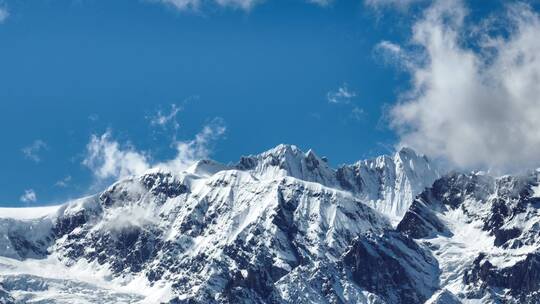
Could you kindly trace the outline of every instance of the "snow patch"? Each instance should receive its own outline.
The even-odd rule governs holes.
[[[54,206],[36,207],[4,208],[0,208],[0,218],[9,218],[19,220],[25,220],[36,219],[48,216],[54,215],[63,205],[56,205]]]

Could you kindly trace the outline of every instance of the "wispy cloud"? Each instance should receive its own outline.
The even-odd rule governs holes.
[[[0,24],[5,22],[10,15],[8,9],[6,7],[0,6]]]
[[[319,120],[322,118],[322,117],[320,113],[316,112],[311,112],[307,114],[310,115],[308,116],[314,119]]]
[[[164,112],[160,110],[153,116],[149,117],[150,123],[153,126],[162,127],[160,128],[166,129],[171,126],[176,131],[180,126],[180,125],[177,119],[177,114],[181,111],[181,107],[177,106],[176,104],[172,104],[169,112]]]
[[[328,92],[326,96],[328,103],[335,105],[341,105],[346,107],[350,111],[348,117],[350,119],[357,121],[362,121],[364,114],[364,110],[357,105],[353,102],[357,96],[357,92],[351,89],[347,84],[348,83],[343,83],[337,90]]]
[[[176,171],[180,171],[184,170],[196,161],[209,157],[212,151],[212,144],[226,133],[226,127],[222,119],[217,118],[208,124],[196,135],[194,139],[186,141],[179,141],[175,142],[177,153],[176,157],[174,159],[164,162],[158,163],[155,167],[161,167]]]
[[[391,8],[404,9],[408,8],[412,4],[425,1],[426,0],[365,0],[364,4],[375,9],[386,8]]]
[[[39,139],[37,140],[36,140],[30,145],[21,149],[21,150],[25,157],[26,158],[35,162],[38,163],[42,160],[41,159],[40,153],[44,150],[48,149],[48,145],[43,141]]]
[[[58,181],[55,184],[56,187],[60,187],[63,188],[68,187],[70,182],[71,182],[72,178],[70,175],[69,175]]]
[[[29,190],[25,190],[24,194],[20,197],[20,201],[25,202],[34,202],[37,200],[37,196],[34,190],[32,189],[27,189]]]
[[[199,11],[203,7],[207,5],[215,5],[219,7],[230,8],[235,9],[239,9],[247,12],[251,10],[256,6],[266,1],[264,0],[149,0],[156,2],[164,4],[174,8],[180,11]],[[324,7],[330,5],[334,0],[306,0],[306,2],[318,5]]]
[[[350,116],[353,120],[360,121],[364,119],[364,114],[365,114],[363,109],[357,106],[353,106]]]
[[[123,146],[112,138],[111,131],[108,131],[100,136],[92,135],[90,141],[87,146],[86,153],[83,164],[91,170],[96,178],[101,179],[123,177],[131,175],[140,174],[149,169],[149,161],[146,154],[135,150],[133,146],[127,144]]]
[[[90,169],[97,180],[102,181],[141,174],[151,168],[157,167],[175,171],[182,171],[198,160],[209,157],[211,153],[213,142],[221,137],[225,133],[226,129],[224,122],[220,119],[215,119],[204,127],[193,139],[185,141],[174,141],[173,144],[176,150],[176,156],[172,159],[164,161],[153,161],[149,154],[143,151],[139,151],[133,146],[129,144],[121,144],[112,138],[112,132],[108,131],[100,136],[93,134],[87,147],[83,165]]]
[[[205,4],[212,4],[217,5],[223,7],[227,7],[237,9],[241,9],[247,11],[251,10],[254,6],[263,1],[259,0],[156,0],[159,2],[163,3],[181,11],[195,11],[199,10]]]
[[[339,104],[340,103],[350,103],[352,99],[356,97],[357,93],[349,88],[347,84],[345,82],[344,84],[340,86],[337,90],[333,91],[329,91],[327,94],[327,99],[329,103]]]
[[[386,40],[380,42],[376,45],[374,50],[376,55],[382,59],[386,64],[399,66],[404,69],[410,68],[412,63],[415,63],[414,58],[410,58],[408,53],[399,45]]]
[[[381,42],[377,44],[376,48],[380,49],[387,52],[392,55],[397,56],[401,55],[403,52],[401,46],[398,45],[389,41],[381,41]]]
[[[262,3],[262,0],[215,0],[217,4],[222,5],[220,6],[235,8],[241,9],[247,11],[251,10],[254,6],[260,3]]]
[[[508,5],[506,14],[497,18],[505,23],[505,34],[486,26],[469,25],[464,21],[468,10],[461,1],[437,1],[424,12],[422,18],[415,23],[412,29],[412,48],[387,47],[388,49],[405,50],[409,55],[400,57],[412,79],[412,89],[402,95],[401,101],[392,108],[390,114],[392,126],[398,131],[402,145],[411,146],[423,153],[444,158],[461,167],[486,168],[501,171],[512,171],[540,165],[540,118],[540,39],[540,16],[525,4]],[[476,44],[476,49],[462,44],[461,37],[473,37],[466,44]],[[415,61],[407,60],[414,57]]]
[[[197,10],[200,6],[202,1],[200,0],[155,0],[158,2],[163,3],[167,5],[169,5],[179,10]]]
[[[99,115],[98,115],[94,113],[95,114],[90,114],[88,117],[89,120],[93,122],[95,122],[99,120]]]
[[[324,7],[328,6],[334,2],[334,0],[307,0],[307,2],[311,3]]]

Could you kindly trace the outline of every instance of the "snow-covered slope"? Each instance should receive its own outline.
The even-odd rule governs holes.
[[[280,145],[275,148],[259,155],[242,157],[236,168],[249,171],[259,178],[273,178],[277,176],[290,176],[306,181],[315,182],[330,187],[341,189],[351,193],[373,208],[387,216],[395,225],[399,222],[407,210],[416,195],[432,184],[440,175],[437,169],[425,156],[416,154],[412,149],[402,148],[392,156],[380,156],[374,159],[360,161],[352,165],[344,165],[335,170],[330,167],[324,159],[320,158],[311,150],[305,153],[294,146],[286,145]]]
[[[170,172],[157,169],[117,182],[101,193],[74,201],[47,212],[33,212],[34,216],[13,216],[13,210],[0,214],[0,279],[0,299],[33,303],[73,303],[76,297],[83,303],[325,303],[422,303],[439,290],[439,263],[428,248],[393,228],[417,194],[430,185],[438,175],[427,159],[405,148],[391,157],[385,156],[334,169],[312,151],[305,153],[293,146],[281,145],[260,155],[243,157],[237,164],[224,165],[208,160],[198,162],[184,172]]]
[[[440,280],[441,290],[433,296],[433,303],[540,303],[540,199],[539,186],[540,174],[535,172],[522,176],[507,176],[495,178],[480,173],[462,174],[450,174],[436,181],[433,186],[418,197],[398,226],[398,230],[430,248],[440,266]]]
[[[403,148],[395,153],[393,157],[385,156],[381,156],[374,159],[361,161],[353,165],[344,166],[338,169],[336,175],[340,186],[344,189],[356,194],[360,199],[368,204],[375,209],[389,217],[395,225],[399,222],[408,209],[415,196],[428,187],[438,178],[440,174],[433,164],[430,163],[426,156],[419,155],[409,148]]]
[[[4,208],[0,207],[0,218],[14,219],[23,220],[29,220],[41,218],[49,215],[53,215],[60,207],[58,204],[54,206],[38,207],[14,208]]]

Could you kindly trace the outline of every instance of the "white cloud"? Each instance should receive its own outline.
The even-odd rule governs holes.
[[[336,91],[331,91],[327,93],[327,99],[329,103],[335,103],[333,104],[344,103],[348,103],[354,98],[357,96],[356,92],[355,92],[348,88],[348,86],[345,82],[343,85],[339,87]]]
[[[166,113],[165,113],[161,110],[158,111],[155,116],[150,117],[150,124],[153,126],[158,126],[165,129],[169,126],[172,126],[173,129],[176,130],[180,127],[180,125],[177,120],[177,115],[180,111],[182,109],[175,104],[173,104],[172,103],[170,112]]]
[[[43,141],[38,139],[39,140],[36,140],[30,145],[22,149],[21,150],[25,157],[26,158],[38,163],[41,161],[40,152],[47,149],[48,148],[47,144]]]
[[[100,136],[92,135],[91,139],[87,146],[86,156],[82,163],[90,169],[98,179],[116,178],[120,178],[132,175],[140,174],[149,169],[148,158],[145,154],[137,151],[130,145],[123,147],[116,141],[112,139],[111,132],[109,131]]]
[[[359,121],[363,120],[364,114],[364,110],[361,108],[357,106],[353,106],[353,107],[351,111],[351,115],[350,115],[353,120]]]
[[[307,2],[312,3],[318,5],[322,7],[324,7],[328,6],[334,2],[333,0],[307,0]]]
[[[4,23],[9,16],[10,15],[8,9],[4,7],[0,7],[0,23]]]
[[[111,132],[109,131],[100,136],[93,135],[87,147],[83,164],[90,169],[98,180],[103,180],[127,177],[128,176],[141,174],[151,168],[157,167],[177,171],[182,171],[198,160],[209,157],[212,143],[223,135],[227,129],[221,119],[216,119],[207,125],[196,135],[194,139],[186,141],[174,141],[174,145],[177,153],[173,159],[161,162],[153,162],[147,153],[138,151],[131,145],[122,145],[112,138]]]
[[[389,7],[392,8],[405,9],[409,7],[411,5],[415,3],[424,1],[426,0],[365,0],[365,5],[366,5],[373,8],[385,8]]]
[[[238,8],[247,11],[251,10],[255,5],[260,3],[263,1],[259,0],[215,0],[215,2],[221,6],[227,7]]]
[[[68,186],[72,179],[72,177],[68,175],[69,176],[64,177],[63,179],[59,180],[55,183],[55,186],[59,187],[64,188]]]
[[[179,10],[197,10],[201,4],[201,0],[157,0],[157,1],[171,6]]]
[[[249,11],[256,6],[266,1],[264,0],[150,0],[168,5],[178,10],[183,11],[197,11],[201,9],[205,4],[216,5],[222,7],[226,7],[234,9],[240,9],[245,11]],[[306,0],[306,2],[318,5],[324,7],[330,5],[334,0]]]
[[[195,162],[201,159],[208,158],[211,153],[211,144],[225,133],[226,129],[224,122],[220,119],[216,119],[207,125],[196,135],[194,139],[187,141],[178,141],[175,143],[177,154],[175,158],[171,160],[157,164],[156,167],[163,167],[175,171],[181,171],[185,169]]]
[[[377,46],[377,48],[387,52],[390,54],[392,54],[394,56],[400,56],[398,55],[402,54],[402,50],[400,46],[389,41],[381,41]]]
[[[110,210],[97,225],[96,229],[100,229],[102,228],[112,232],[122,232],[125,228],[140,227],[144,227],[153,224],[157,225],[162,221],[152,208],[145,208],[145,206],[135,205],[127,205]]]
[[[331,91],[327,93],[327,99],[328,103],[336,105],[344,105],[350,111],[349,116],[350,119],[358,121],[362,120],[364,112],[362,108],[359,107],[352,102],[357,96],[357,93],[348,87],[347,83],[342,84],[336,91]]]
[[[513,171],[540,165],[540,52],[540,17],[526,5],[508,5],[505,20],[508,33],[496,35],[486,27],[469,26],[465,21],[467,10],[461,1],[438,1],[425,11],[422,18],[414,25],[412,37],[413,51],[409,51],[409,58],[417,58],[416,62],[405,62],[412,79],[412,89],[402,96],[402,100],[390,110],[391,124],[400,133],[401,143],[433,156],[445,158],[456,165],[466,168],[485,168],[501,171]],[[470,37],[473,30],[477,41],[467,40],[467,46],[463,43],[463,37]],[[468,47],[475,44],[479,46],[474,48]],[[418,46],[422,51],[414,51]]]
[[[24,191],[26,192],[20,197],[20,201],[25,202],[34,202],[37,200],[37,196],[34,190],[33,189],[29,189]]]
[[[400,66],[403,68],[410,68],[412,63],[414,62],[414,58],[410,58],[406,51],[399,45],[388,41],[382,41],[376,45],[375,50],[376,54],[381,56],[382,59],[388,64],[392,64]]]
[[[184,11],[188,10],[195,11],[199,10],[203,4],[209,3],[217,5],[223,7],[227,7],[241,9],[247,11],[251,10],[255,5],[261,3],[263,0],[157,0],[157,1],[171,6],[179,10]]]

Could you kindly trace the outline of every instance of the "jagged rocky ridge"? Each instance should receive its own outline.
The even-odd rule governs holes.
[[[304,153],[294,146],[282,145],[259,155],[244,157],[236,164],[224,165],[208,160],[200,161],[185,172],[170,172],[158,169],[117,182],[102,193],[66,204],[54,213],[35,220],[4,219],[0,222],[5,238],[0,247],[0,256],[15,260],[44,259],[58,261],[69,269],[80,269],[82,264],[124,286],[136,281],[167,291],[160,299],[144,299],[150,301],[218,303],[358,302],[373,303],[395,301],[414,303],[426,299],[437,287],[433,284],[437,266],[430,254],[406,238],[392,231],[392,222],[398,209],[382,205],[412,202],[412,192],[424,181],[428,185],[437,174],[426,159],[407,149],[401,150],[393,158],[384,156],[334,170],[321,158],[311,151]],[[365,277],[363,270],[378,264],[392,263],[396,267],[381,277],[392,283],[386,288],[380,288],[378,279]],[[16,275],[3,277],[3,287],[30,299],[29,293],[10,283]],[[398,256],[406,257],[406,264],[397,260]]]
[[[431,185],[439,176],[439,172],[429,161],[427,157],[416,154],[412,149],[406,148],[401,149],[391,157],[385,155],[372,159],[360,161],[352,165],[344,165],[335,170],[329,167],[324,158],[320,158],[311,150],[304,153],[294,146],[286,145],[280,145],[275,148],[259,155],[244,157],[233,167],[242,170],[248,170],[257,176],[274,178],[281,176],[289,176],[305,181],[320,183],[325,186],[342,190],[349,192],[366,204],[390,218],[393,223],[397,224],[407,210],[413,198],[425,188]]]
[[[334,169],[312,151],[305,153],[293,146],[281,145],[262,154],[244,157],[236,164],[224,165],[208,160],[200,161],[184,172],[171,172],[157,169],[118,182],[101,193],[63,205],[53,213],[33,219],[0,218],[0,298],[6,302],[73,303],[76,298],[92,303],[399,303],[536,303],[539,280],[537,263],[538,233],[537,213],[539,192],[536,171],[526,176],[496,178],[480,174],[448,174],[441,177],[426,158],[404,148],[391,157],[385,156]],[[67,271],[55,276],[37,270],[46,266]],[[79,273],[91,275],[90,282],[79,278]]]

